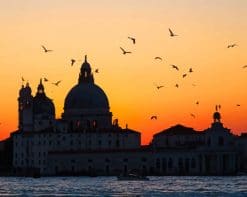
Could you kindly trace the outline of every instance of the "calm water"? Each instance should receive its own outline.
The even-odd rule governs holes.
[[[196,197],[228,197],[232,196],[243,197],[247,197],[247,176],[239,176],[235,177],[150,177],[150,181],[117,181],[116,177],[97,177],[93,178],[85,177],[47,177],[36,179],[30,178],[0,177],[0,196],[162,196],[181,197],[185,196]]]

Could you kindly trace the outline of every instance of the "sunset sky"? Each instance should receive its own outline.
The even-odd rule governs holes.
[[[0,115],[0,140],[8,137],[11,132],[17,129],[18,117],[17,99],[19,90],[22,84],[21,77],[29,81],[33,94],[36,93],[37,86],[41,77],[46,77],[52,82],[63,80],[58,88],[49,82],[44,85],[47,96],[53,99],[56,107],[56,117],[60,118],[63,108],[64,100],[69,90],[77,83],[80,67],[86,53],[93,69],[99,68],[99,73],[94,74],[95,81],[107,94],[113,114],[113,119],[118,118],[120,126],[124,127],[127,123],[129,128],[142,132],[142,144],[148,144],[153,134],[178,123],[200,130],[208,128],[212,121],[212,116],[216,103],[221,105],[222,122],[236,134],[247,131],[247,68],[242,68],[247,62],[247,0],[141,0],[69,0],[6,0],[0,2],[1,35],[0,40],[0,86],[1,90]],[[53,50],[50,54],[42,51],[41,44]],[[132,54],[123,55],[120,46],[127,50],[132,51]],[[178,36],[170,38],[168,28],[172,29]],[[135,37],[137,42],[134,46],[127,36]],[[70,58],[77,59],[76,63],[72,68],[70,64]],[[162,57],[164,61],[154,60],[155,55]],[[150,120],[151,115],[158,115],[158,120]],[[226,46],[235,42],[238,46],[231,48]],[[171,64],[177,65],[181,70],[172,69]],[[187,73],[190,67],[194,69],[194,73]],[[155,85],[165,85],[158,90]],[[181,78],[184,73],[188,74],[185,78]],[[191,113],[195,114],[196,118],[191,117]],[[175,84],[179,84],[179,88],[175,88]],[[199,100],[199,105],[194,104]],[[235,106],[240,103],[240,107]]]

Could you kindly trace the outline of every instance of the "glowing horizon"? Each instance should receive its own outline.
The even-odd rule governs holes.
[[[52,82],[62,80],[59,88],[49,83],[44,83],[47,96],[53,100],[56,107],[56,118],[60,117],[63,110],[64,99],[71,88],[77,83],[80,67],[86,54],[93,69],[98,68],[100,73],[94,73],[95,83],[103,89],[108,97],[113,118],[118,118],[122,128],[127,124],[129,128],[142,132],[142,144],[150,143],[153,134],[176,124],[181,124],[200,130],[210,127],[215,105],[221,104],[222,123],[236,134],[247,131],[246,113],[247,109],[246,101],[247,94],[245,90],[247,70],[242,68],[247,62],[245,51],[247,51],[247,28],[245,19],[247,15],[246,11],[247,1],[221,0],[212,1],[202,0],[190,0],[186,1],[176,0],[135,1],[89,0],[69,2],[65,0],[44,1],[30,0],[25,2],[13,1],[1,2],[0,15],[4,29],[0,38],[1,47],[0,51],[1,57],[0,87],[3,92],[0,104],[0,140],[8,137],[11,132],[17,129],[18,115],[17,99],[22,75],[30,84],[34,96],[40,78],[46,77]],[[42,51],[41,44],[53,50],[50,54]],[[172,29],[179,36],[170,38],[168,28]],[[132,51],[132,54],[123,55],[119,47]],[[136,42],[135,46],[127,36],[136,37]],[[179,65],[180,71],[171,68],[171,64]],[[77,60],[74,66],[70,66],[71,57]],[[226,47],[234,42],[239,46],[231,48]],[[150,120],[151,115],[158,115],[158,120]],[[162,62],[153,58],[157,56],[163,57]],[[194,73],[188,73],[190,66],[194,69]],[[154,84],[165,86],[158,90]],[[191,113],[195,114],[196,118],[190,117]],[[184,73],[188,74],[185,78],[181,78]],[[177,82],[180,88],[174,87]],[[199,100],[199,105],[194,104]]]

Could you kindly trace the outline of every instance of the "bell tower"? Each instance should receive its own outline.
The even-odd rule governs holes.
[[[18,108],[19,122],[18,126],[19,130],[24,131],[22,132],[28,131],[32,131],[33,127],[33,97],[31,93],[32,91],[30,87],[28,82],[24,88],[24,86],[23,84],[19,92],[18,103]]]

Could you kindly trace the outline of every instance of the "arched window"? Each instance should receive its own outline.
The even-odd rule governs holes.
[[[93,127],[93,128],[97,128],[97,120],[93,120],[93,125],[92,123]]]

